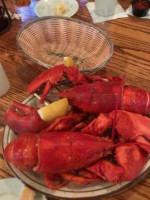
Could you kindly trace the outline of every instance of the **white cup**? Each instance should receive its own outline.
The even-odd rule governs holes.
[[[114,14],[117,3],[117,0],[95,0],[95,10],[97,15],[106,17],[107,16],[112,16]]]
[[[10,84],[6,74],[0,62],[0,97],[4,95],[9,89],[10,88]]]

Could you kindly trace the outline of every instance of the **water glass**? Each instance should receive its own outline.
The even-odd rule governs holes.
[[[112,16],[114,14],[117,3],[117,0],[95,0],[95,10],[97,15],[106,17],[107,16]]]
[[[6,92],[7,94],[8,89],[9,91],[10,85],[10,84],[6,74],[0,62],[0,97],[3,96]]]

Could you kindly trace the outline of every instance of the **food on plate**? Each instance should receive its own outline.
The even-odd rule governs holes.
[[[56,15],[65,15],[66,14],[68,9],[67,5],[63,2],[59,2],[56,4],[55,11]]]
[[[64,99],[61,99],[50,104],[39,109],[38,112],[42,120],[46,122],[51,122],[58,118],[59,117],[66,115],[67,111],[68,111],[69,105],[67,98],[62,98]]]
[[[113,77],[107,74],[101,75],[84,75],[74,66],[68,67],[64,65],[60,65],[53,68],[49,69],[42,73],[32,81],[28,88],[28,92],[33,93],[38,90],[41,86],[46,85],[41,100],[44,101],[51,88],[57,84],[65,74],[74,85],[71,88],[58,92],[57,96],[65,98],[40,109],[40,116],[38,109],[33,107],[14,102],[5,115],[6,122],[12,129],[18,133],[25,133],[20,135],[8,144],[4,152],[5,160],[23,171],[34,171],[42,174],[46,184],[51,189],[56,189],[65,185],[72,181],[81,184],[87,184],[95,182],[100,183],[103,181],[107,181],[113,184],[122,183],[120,182],[133,180],[140,174],[148,159],[150,151],[150,118],[146,116],[150,113],[150,93],[139,88],[125,85],[125,80],[118,77]],[[47,111],[58,109],[58,106],[64,116],[58,116],[54,119],[52,115],[48,116]],[[68,99],[72,110],[67,112],[68,108]],[[53,122],[45,122],[44,120],[48,121],[47,119],[53,118]]]
[[[61,131],[51,131],[43,130],[41,134],[29,133],[23,134],[19,136],[7,145],[4,154],[6,161],[24,171],[35,171],[42,174],[46,184],[51,189],[56,189],[72,181],[82,184],[86,184],[94,182],[98,182],[99,183],[106,180],[114,184],[135,179],[139,174],[143,168],[148,158],[148,154],[150,151],[150,145],[147,139],[150,139],[150,118],[134,113],[126,112],[128,111],[115,110],[108,114],[102,114],[102,113],[79,132]],[[108,133],[106,130],[111,126],[115,125],[116,133],[112,131]],[[138,123],[138,127],[134,125]],[[19,151],[17,150],[19,145]]]
[[[148,115],[150,112],[150,93],[146,91],[136,87],[125,85],[124,80],[118,77],[113,77],[107,74],[101,75],[85,75],[80,72],[77,68],[73,66],[71,67],[67,67],[63,65],[59,65],[45,71],[35,78],[28,86],[27,91],[31,94],[35,92],[39,89],[45,84],[45,88],[40,101],[43,103],[47,95],[52,87],[54,87],[62,78],[64,74],[68,79],[75,85],[69,89],[60,92],[57,96],[64,98],[66,97],[71,105],[76,107],[81,110],[89,113],[98,114],[101,112],[109,112],[116,109],[116,104],[118,109],[121,109],[142,114]]]
[[[132,3],[132,12],[134,16],[138,17],[142,17],[146,16],[149,10],[150,4],[149,0],[133,0]]]

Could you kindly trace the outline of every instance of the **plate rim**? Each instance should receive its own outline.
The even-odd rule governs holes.
[[[13,169],[13,167],[22,172],[22,171],[18,169],[19,168],[13,166],[5,160],[4,151],[5,147],[3,146],[5,145],[4,141],[5,137],[4,135],[8,128],[8,132],[9,131],[13,129],[10,129],[8,125],[6,125],[3,131],[2,140],[2,151],[5,162],[6,163],[8,167],[17,179],[23,183],[23,184],[36,191],[42,193],[42,194],[55,199],[67,200],[65,199],[71,200],[75,200],[79,199],[84,200],[93,200],[91,199],[98,200],[100,198],[106,198],[114,196],[123,192],[129,189],[141,181],[147,176],[150,171],[150,164],[145,171],[140,173],[138,177],[137,177],[133,180],[132,181],[128,181],[125,185],[120,187],[121,188],[114,190],[116,191],[110,191],[110,192],[106,194],[98,195],[91,197],[77,197],[71,198],[66,195],[66,197],[55,196],[46,192],[44,192],[37,188],[32,185],[31,185],[21,178],[19,176]],[[25,104],[26,104],[32,100],[33,98],[37,98],[34,95],[30,95],[21,102]],[[66,191],[62,191],[66,193],[68,192]],[[84,191],[85,193],[89,191]],[[150,158],[150,156],[149,158],[148,161]],[[71,191],[70,192],[71,194]]]
[[[41,0],[37,2],[34,8],[34,11],[37,16],[37,17],[41,17],[52,16],[57,16],[54,14],[55,15],[48,14],[50,15],[42,15],[42,16],[38,13],[37,8],[39,5],[40,7],[40,4],[44,1],[46,0]],[[71,0],[72,3],[73,1],[73,3],[76,7],[75,12],[74,10],[73,14],[66,16],[68,17],[72,17],[73,16],[78,12],[79,8],[79,4],[77,0]]]

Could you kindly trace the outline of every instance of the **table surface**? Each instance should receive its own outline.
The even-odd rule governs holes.
[[[122,76],[125,72],[127,83],[143,88],[150,91],[150,53],[150,22],[148,19],[144,19],[133,17],[118,19],[101,24],[93,24],[97,27],[103,28],[106,32],[107,31],[115,46],[113,56],[111,60],[107,65],[105,69],[106,72],[113,75],[117,75]],[[21,27],[31,20],[37,18],[34,12],[34,7],[37,1],[33,0],[31,5],[25,7],[19,8],[14,5],[13,1],[6,0],[6,4],[11,12],[18,12],[22,14],[22,21],[13,20],[12,26],[8,32],[0,36],[0,60],[7,74],[10,81],[11,88],[6,95],[0,98],[0,143],[2,139],[2,134],[5,123],[4,118],[4,113],[9,106],[13,100],[19,101],[23,101],[28,95],[26,89],[28,84],[41,72],[45,70],[45,68],[34,63],[24,56],[18,49],[16,43],[16,35]],[[143,200],[150,199],[150,175],[149,175],[138,184],[124,192],[120,194],[113,197],[107,198],[110,200]],[[79,4],[79,10],[72,18],[77,18],[90,23],[93,23],[92,19],[86,7],[87,0],[78,0]],[[11,172],[7,168],[4,162],[2,155],[2,151],[0,149],[0,178],[8,177],[11,176]],[[122,5],[124,9],[127,9],[130,4],[131,0],[119,0],[120,4]]]

